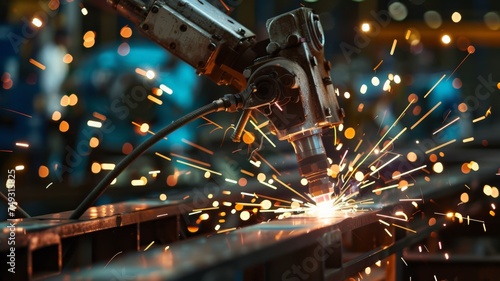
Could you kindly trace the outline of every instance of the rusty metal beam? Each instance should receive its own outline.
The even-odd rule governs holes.
[[[385,258],[392,254],[401,252],[405,245],[418,241],[428,236],[436,227],[423,226],[423,230],[416,233],[394,235],[394,239],[400,239],[383,243],[374,249],[363,253],[353,259],[343,262],[342,237],[357,229],[374,225],[378,225],[379,211],[362,212],[345,215],[341,213],[329,218],[320,218],[300,216],[293,216],[289,219],[272,221],[243,228],[227,233],[164,245],[142,252],[131,254],[108,264],[97,264],[89,270],[77,272],[64,272],[53,280],[106,280],[114,278],[129,280],[143,279],[168,280],[336,280],[356,274],[367,266]],[[392,228],[392,233],[398,233]]]
[[[138,250],[151,240],[157,240],[165,243],[169,243],[179,239],[181,212],[190,205],[185,203],[171,202],[166,203],[155,200],[143,200],[139,201],[119,203],[90,208],[79,220],[69,220],[70,212],[55,213],[26,219],[9,220],[0,224],[3,231],[0,235],[0,253],[4,258],[13,252],[16,268],[16,273],[12,274],[7,271],[0,272],[0,280],[28,280],[44,278],[60,274],[63,268],[70,269],[85,267],[107,260],[117,252],[134,252]],[[15,245],[9,244],[11,240],[15,241]]]

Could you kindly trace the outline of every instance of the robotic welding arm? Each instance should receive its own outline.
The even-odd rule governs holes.
[[[254,34],[225,14],[203,0],[155,0],[148,8],[140,0],[108,0],[109,4],[123,15],[139,25],[145,36],[156,42],[195,68],[198,74],[206,75],[218,85],[230,85],[239,91],[248,93],[243,112],[232,138],[236,142],[240,141],[246,124],[253,111],[258,110],[270,120],[272,130],[280,140],[287,140],[293,144],[301,176],[309,181],[309,192],[317,203],[329,200],[333,189],[327,171],[330,165],[327,158],[321,136],[323,131],[341,123],[344,115],[337,101],[330,76],[330,64],[324,57],[324,39],[323,30],[318,16],[309,8],[300,8],[268,20],[266,24],[269,39],[256,43]]]

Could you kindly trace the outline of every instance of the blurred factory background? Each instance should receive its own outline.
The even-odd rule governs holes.
[[[500,225],[498,218],[500,165],[499,107],[500,102],[500,2],[492,0],[466,1],[441,1],[419,0],[381,1],[376,0],[310,1],[229,0],[211,2],[223,9],[230,8],[232,17],[256,33],[259,40],[267,37],[265,23],[269,18],[302,6],[313,8],[319,14],[325,34],[325,57],[332,62],[331,76],[346,116],[343,127],[325,138],[326,148],[335,165],[347,156],[352,162],[359,151],[382,150],[388,143],[388,149],[406,160],[392,166],[390,174],[381,172],[374,185],[361,190],[360,198],[374,197],[377,204],[397,206],[402,198],[421,198],[420,209],[414,209],[412,215],[425,221],[449,215],[448,226],[439,233],[439,240],[446,244],[446,251],[430,249],[435,255],[422,256],[421,245],[408,245],[407,262],[411,265],[405,274],[418,281],[420,276],[445,276],[438,280],[466,280],[467,272],[484,280],[497,280],[500,261]],[[4,180],[9,169],[16,169],[16,202],[32,216],[73,210],[110,168],[153,133],[185,114],[232,91],[197,75],[192,68],[143,36],[136,26],[114,12],[100,0],[8,0],[0,2],[0,171]],[[239,114],[217,113],[182,128],[155,146],[133,163],[99,199],[97,205],[147,198],[158,201],[183,200],[211,182],[209,172],[164,159],[168,157],[194,163],[221,173],[228,179],[219,184],[238,187],[241,192],[265,194],[271,198],[289,198],[296,195],[287,189],[270,189],[258,182],[267,182],[275,174],[302,193],[308,189],[300,183],[292,147],[268,134],[276,148],[254,129],[244,143],[236,144],[229,139],[231,125],[237,122]],[[195,217],[184,235],[191,236],[213,233],[216,222],[209,220],[197,222]],[[275,214],[254,214],[248,219],[227,219],[225,228],[239,227],[275,218]],[[416,170],[406,181],[412,191],[401,197],[401,182],[387,180],[396,175],[391,171],[405,172],[426,164],[426,168]],[[387,137],[394,143],[377,142],[403,112],[407,112]],[[374,194],[371,190],[396,183],[396,189]],[[460,255],[461,259],[450,262],[443,255]],[[0,211],[0,220],[7,220],[7,211]],[[476,220],[462,222],[456,214]],[[364,280],[377,280],[363,272]],[[342,172],[332,166],[334,177]],[[0,210],[7,210],[7,203],[1,202]],[[207,201],[207,207],[216,206]],[[242,176],[241,170],[250,172]],[[406,127],[406,133],[398,135]]]

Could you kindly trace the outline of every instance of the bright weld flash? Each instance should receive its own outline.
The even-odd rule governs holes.
[[[331,215],[333,210],[333,206],[331,201],[329,202],[324,202],[316,205],[315,211],[314,212],[317,216],[318,217],[327,217]]]
[[[324,194],[319,196],[313,197],[314,202],[316,202],[316,206],[313,206],[312,214],[313,214],[318,217],[327,217],[331,216],[333,211],[334,211],[334,205],[333,207],[334,200],[332,200],[330,194]]]

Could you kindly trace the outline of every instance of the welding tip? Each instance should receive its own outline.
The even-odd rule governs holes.
[[[332,184],[329,179],[328,172],[329,164],[320,134],[311,134],[306,136],[301,135],[290,140],[294,148],[301,176],[307,180],[309,185],[309,192],[313,198],[322,201],[328,200],[333,191]]]

